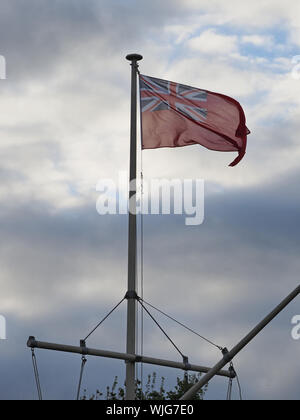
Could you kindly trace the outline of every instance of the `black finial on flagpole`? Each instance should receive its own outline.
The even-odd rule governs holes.
[[[143,56],[139,54],[128,54],[126,57],[127,60],[130,61],[139,61],[143,59]]]

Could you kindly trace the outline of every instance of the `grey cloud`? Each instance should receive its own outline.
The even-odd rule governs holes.
[[[93,204],[62,210],[47,196],[48,200],[32,194],[36,184],[20,199],[17,192],[25,190],[31,176],[38,180],[43,178],[43,162],[48,160],[56,167],[63,167],[68,159],[84,159],[76,149],[75,157],[68,156],[75,146],[62,144],[66,132],[73,133],[80,118],[84,127],[88,125],[85,119],[93,111],[102,123],[104,110],[111,109],[119,96],[123,78],[119,67],[120,57],[147,44],[150,38],[160,41],[162,27],[167,23],[178,23],[185,12],[184,2],[96,1],[10,1],[1,2],[0,31],[0,53],[7,56],[9,79],[2,85],[4,94],[9,95],[12,89],[21,99],[30,94],[30,88],[40,84],[68,107],[67,123],[59,109],[52,121],[36,113],[29,121],[12,124],[16,117],[12,106],[13,121],[1,124],[1,185],[7,187],[7,192],[2,194],[0,210],[0,243],[1,276],[0,312],[7,316],[9,341],[1,343],[2,371],[0,386],[0,398],[32,399],[35,394],[30,363],[30,353],[25,345],[29,334],[35,334],[39,339],[75,344],[126,292],[127,253],[127,217],[99,217]],[[299,282],[299,201],[298,186],[299,170],[285,170],[282,176],[274,165],[271,183],[233,189],[222,187],[222,193],[207,195],[205,224],[196,228],[186,228],[183,217],[144,217],[145,298],[220,344],[233,345],[245,333]],[[236,360],[245,384],[246,396],[253,398],[297,398],[299,366],[286,367],[298,354],[298,344],[290,339],[290,320],[300,305],[296,302]],[[247,157],[255,170],[264,164],[266,156],[276,156],[288,148],[293,154],[297,147],[298,122],[281,121],[271,126],[252,127]],[[81,358],[41,351],[39,357],[43,387],[48,398],[74,398]],[[125,309],[124,305],[91,341],[94,346],[124,351]],[[112,382],[114,373],[122,377],[124,364],[90,359],[85,384],[91,392]],[[213,363],[220,356],[186,336],[165,320],[159,318],[194,361],[203,364]],[[158,355],[174,356],[170,348],[151,324],[144,342],[148,352]],[[109,159],[113,167],[120,143],[103,140],[107,153],[102,153],[98,164],[100,169]],[[224,383],[217,379],[210,387],[208,398],[224,398]],[[283,371],[284,386],[280,391],[276,384],[278,377],[272,365]],[[90,109],[83,104],[82,96],[99,97]],[[64,181],[70,187],[70,195],[77,193],[68,173]],[[192,150],[185,155],[189,166],[194,154]],[[111,79],[119,86],[111,94]],[[258,356],[263,375],[257,375]],[[84,128],[78,142],[86,141]],[[176,373],[168,373],[168,379],[171,383]],[[42,102],[33,102],[32,106],[40,107]],[[74,106],[74,91],[79,102]],[[174,160],[173,169],[180,166]],[[172,168],[166,167],[167,176]]]
[[[81,37],[84,38],[85,31],[91,32],[94,23],[96,23],[90,7],[83,7],[82,2],[75,1],[68,8],[66,2],[61,2],[31,1],[27,2],[21,1],[2,2],[1,25],[1,50],[7,59],[10,78],[15,78],[19,73],[23,77],[36,75],[40,70],[41,65],[45,72],[55,65],[55,58],[60,56],[68,46],[71,47],[73,42]]]
[[[21,80],[42,78],[46,81],[53,71],[69,56],[74,65],[74,72],[80,60],[84,62],[91,49],[97,49],[93,52],[103,59],[103,65],[105,69],[105,63],[119,53],[121,48],[127,47],[128,51],[140,44],[141,37],[146,40],[152,30],[158,30],[165,22],[173,19],[178,13],[172,1],[172,8],[169,0],[163,3],[156,1],[148,3],[135,2],[80,0],[76,0],[71,3],[65,0],[61,1],[31,0],[26,1],[18,0],[1,2],[0,33],[1,43],[0,47],[1,53],[7,58],[9,79],[14,79],[15,83]]]
[[[294,209],[299,208],[299,198],[293,194],[295,174],[291,174],[273,185],[237,191],[228,191],[222,195],[208,197],[208,216],[204,225],[197,228],[186,228],[181,217],[145,217],[145,299],[170,313],[220,344],[232,345],[282,299],[297,283],[299,243],[298,213]],[[2,287],[7,291],[2,301],[22,299],[35,308],[26,315],[26,326],[22,325],[21,314],[11,309],[7,314],[13,325],[10,335],[16,342],[16,354],[6,356],[13,376],[22,382],[18,388],[25,398],[32,398],[32,389],[25,389],[18,372],[12,368],[16,356],[22,361],[21,372],[28,374],[29,358],[24,347],[26,338],[24,331],[45,340],[74,343],[124,295],[126,284],[127,218],[115,216],[99,217],[93,208],[51,213],[46,203],[17,208],[6,205],[1,208],[1,233]],[[261,385],[259,393],[255,390],[259,380],[248,368],[253,352],[259,352],[262,361],[266,357],[283,366],[284,362],[277,351],[271,351],[270,343],[280,339],[282,351],[295,355],[297,344],[290,339],[290,319],[297,309],[296,302],[248,351],[236,360],[241,371],[246,378],[246,391],[251,398],[273,397],[279,390]],[[71,397],[70,387],[74,380],[74,371],[78,364],[72,356],[66,363],[67,357],[47,354],[40,356],[45,387],[52,398]],[[119,335],[124,333],[124,306],[109,325],[95,337],[94,345],[100,348],[114,346],[118,350],[123,345]],[[194,359],[209,364],[219,357],[214,351],[207,360],[209,350],[201,344],[197,347],[193,341],[183,339],[182,333],[161,319],[172,330],[172,335]],[[170,348],[152,325],[144,345],[151,352],[168,354]],[[296,370],[285,378],[287,388],[281,391],[286,398],[294,396],[293,388],[298,381]],[[83,281],[101,286],[91,295],[77,295],[73,293]],[[66,373],[55,393],[53,388],[54,380],[52,372],[54,367],[59,371],[64,367]],[[99,385],[110,382],[107,366],[117,366],[108,361],[100,363],[105,373]],[[15,394],[13,383],[8,381],[3,396],[13,398]],[[211,397],[222,394],[221,384],[217,381],[211,388]],[[95,387],[98,378],[90,371],[86,380]],[[41,304],[50,306],[41,318],[39,314],[42,309]],[[285,200],[278,200],[279,191],[284,192]],[[265,372],[265,379],[273,377],[270,372]],[[107,283],[112,293],[107,296]]]

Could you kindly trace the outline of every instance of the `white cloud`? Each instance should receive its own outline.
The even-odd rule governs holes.
[[[280,0],[255,0],[248,2],[246,8],[244,3],[239,0],[229,0],[225,2],[218,0],[211,0],[209,3],[204,0],[189,0],[189,2],[181,2],[188,8],[192,9],[194,14],[199,13],[200,16],[208,14],[212,17],[211,24],[213,26],[214,20],[220,24],[230,24],[241,29],[251,30],[254,28],[268,28],[281,22],[282,27],[299,27],[299,2],[296,0],[287,0],[285,3]]]
[[[218,34],[214,29],[210,29],[201,33],[201,35],[193,38],[189,39],[186,45],[193,50],[202,53],[212,55],[225,55],[237,51],[237,37],[235,36],[224,35]]]
[[[269,48],[273,46],[274,44],[274,42],[271,36],[255,35],[246,35],[241,37],[241,42],[244,43],[252,44],[259,47]]]

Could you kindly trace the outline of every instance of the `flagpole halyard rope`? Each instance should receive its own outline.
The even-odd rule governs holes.
[[[236,379],[237,381],[238,388],[239,392],[239,398],[241,402],[243,400],[242,393],[241,385],[237,374],[232,361],[230,364],[229,370],[233,372],[234,376],[234,377],[229,378],[229,380],[227,392],[227,401],[231,401],[232,400],[232,396],[233,380]]]
[[[142,194],[144,193],[143,188],[144,184],[143,173],[142,150],[141,151],[141,232],[140,245],[141,249],[140,253],[141,253],[140,257],[141,275],[140,273],[141,280],[140,278],[141,286],[141,297],[143,300],[144,294],[144,220],[143,213],[144,209],[143,204],[144,195]],[[141,305],[141,333],[140,331],[141,337],[141,356],[143,356],[144,352],[144,309]],[[142,392],[141,395],[143,395],[143,363],[141,363],[141,388]]]
[[[232,364],[231,362],[232,368],[234,371],[236,378],[239,391],[239,397],[241,401],[243,400],[242,389],[238,374],[237,374],[235,369],[233,365],[233,363]]]
[[[86,357],[83,354],[82,359],[81,368],[80,372],[79,383],[78,385],[77,396],[76,400],[79,401],[80,398],[80,394],[82,381],[85,365],[87,361]]]
[[[34,374],[37,388],[38,396],[39,400],[42,401],[42,394],[39,375],[38,369],[37,362],[35,354],[34,348],[31,349],[32,355],[32,359]]]
[[[141,209],[140,218],[140,278],[141,298],[144,299],[144,200],[144,185],[143,162],[143,146],[142,148],[143,140],[143,131],[141,113],[141,95],[140,98],[139,104],[140,108],[140,168],[140,201],[141,199],[140,205]],[[141,310],[141,324],[140,328],[141,342],[140,348],[141,356],[143,356],[144,352],[144,310],[142,306],[140,306]],[[141,363],[140,368],[141,394],[141,398],[143,398],[143,378],[144,374],[143,363]],[[140,75],[140,69],[137,70],[139,77]]]
[[[227,394],[226,400],[229,401],[232,399],[232,385],[233,379],[231,378],[229,378],[229,380]]]

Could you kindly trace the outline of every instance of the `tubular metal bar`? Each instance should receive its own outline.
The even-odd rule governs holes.
[[[137,285],[136,282],[136,261],[137,239],[136,212],[136,197],[137,153],[137,83],[138,61],[142,60],[142,56],[138,54],[130,54],[125,58],[131,62],[131,112],[130,135],[130,150],[129,203],[128,246],[128,292],[136,292]],[[126,349],[127,353],[135,353],[136,349],[136,299],[128,299],[127,306],[127,340]],[[125,400],[135,400],[135,362],[129,361],[126,366],[126,389]]]
[[[289,303],[299,295],[300,291],[300,285],[289,295],[267,316],[245,337],[230,351],[224,355],[223,359],[220,360],[205,376],[201,378],[199,382],[192,386],[179,400],[188,400],[192,398],[199,390],[209,382],[211,378],[218,374],[219,370],[223,368],[227,364],[246,346],[283,310]]]
[[[102,357],[125,360],[126,362],[151,364],[156,365],[198,372],[205,373],[209,372],[211,368],[190,364],[188,366],[188,370],[186,364],[183,363],[149,357],[130,354],[125,353],[121,353],[84,347],[66,345],[44,342],[36,341],[34,337],[29,337],[27,344],[28,347],[33,348],[37,348],[78,354]],[[222,377],[235,378],[235,373],[225,370],[220,370],[217,375]]]

